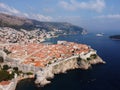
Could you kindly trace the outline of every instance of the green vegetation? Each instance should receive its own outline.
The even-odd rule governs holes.
[[[97,55],[96,54],[92,54],[90,57],[93,59],[96,59],[97,57]]]
[[[14,78],[15,73],[18,75],[22,74],[29,75],[33,75],[33,73],[31,72],[24,73],[21,71],[19,71],[18,67],[14,67],[12,68],[7,65],[2,65],[4,66],[0,66],[0,82],[3,81],[5,81],[10,80]]]
[[[77,64],[80,65],[81,63],[82,58],[78,57],[77,60]]]
[[[10,79],[14,78],[14,73],[10,74],[6,71],[4,70],[0,70],[0,82],[4,80],[12,80]]]
[[[78,62],[82,60],[79,56],[77,59]]]
[[[20,73],[22,73],[22,71],[19,71],[18,67],[13,67],[13,68],[9,67],[8,65],[3,65],[3,67],[2,66],[0,71],[0,83],[2,81],[10,80],[14,78],[14,75],[16,73],[17,75],[20,75]],[[29,75],[33,73],[28,73]],[[10,70],[10,71],[9,70]],[[10,73],[9,73],[10,72]]]
[[[92,59],[91,58],[87,58],[88,61]]]
[[[18,71],[18,67],[14,67],[13,69],[14,71]]]
[[[52,64],[51,60],[50,62],[49,60],[48,65]]]
[[[7,54],[7,55],[11,53],[11,51],[10,51],[5,48],[4,49],[3,51]]]
[[[97,58],[97,54],[93,54],[85,60],[89,61],[93,59],[96,59]]]
[[[3,57],[0,56],[0,63],[3,63],[4,61]]]
[[[28,72],[25,74],[29,75],[33,75],[33,73],[32,72]]]
[[[2,67],[3,70],[7,70],[11,68],[7,65],[3,65],[3,69]]]
[[[24,73],[21,71],[19,71],[18,67],[13,67],[13,73],[17,73],[15,74],[19,75]]]

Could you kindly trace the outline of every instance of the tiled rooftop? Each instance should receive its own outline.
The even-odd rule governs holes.
[[[11,83],[8,81],[1,81],[0,84],[1,85],[5,86],[3,85],[9,85]]]
[[[88,51],[89,53],[89,47],[87,45],[74,43],[72,42],[66,42],[62,44],[56,44],[50,45],[42,44],[30,43],[26,45],[12,45],[8,47],[6,47],[8,50],[12,52],[12,53],[8,55],[12,58],[16,58],[16,59],[18,58],[24,61],[22,62],[25,64],[31,64],[35,66],[42,67],[43,67],[49,63],[49,62],[61,59],[62,60],[63,60],[70,57],[74,55],[78,55],[83,52],[87,53]]]

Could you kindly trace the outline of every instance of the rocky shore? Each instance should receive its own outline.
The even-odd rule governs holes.
[[[69,70],[77,69],[79,69],[77,68],[86,70],[89,69],[94,64],[105,63],[97,54],[96,50],[92,49],[91,47],[86,45],[73,43],[74,42],[59,41],[57,45],[42,45],[44,46],[37,45],[40,47],[35,50],[33,50],[35,51],[31,54],[22,53],[23,54],[20,57],[24,56],[26,58],[27,56],[27,60],[21,58],[21,59],[18,58],[19,54],[17,56],[16,53],[11,53],[18,59],[15,59],[6,54],[4,51],[8,49],[4,49],[0,51],[0,55],[4,60],[4,64],[6,64],[11,67],[18,67],[18,69],[25,73],[30,72],[32,72],[35,76],[35,84],[38,86],[43,86],[50,83],[50,80],[47,79],[54,78],[54,77],[55,74],[64,73]],[[43,55],[44,56],[43,61],[35,61],[35,59],[33,59],[35,53],[36,57],[38,58],[42,58]],[[26,49],[24,48],[20,48],[21,50]],[[17,50],[21,52],[20,53],[24,51],[20,51],[19,49]],[[28,50],[30,49],[30,51],[32,47],[30,48],[28,48]],[[26,57],[23,55],[26,54]],[[49,58],[52,57],[52,59]],[[31,61],[30,62],[30,63],[27,62]],[[46,55],[47,52],[47,57]],[[41,54],[42,52],[42,55]]]
[[[51,78],[55,78],[54,77],[55,74],[64,73],[69,70],[77,69],[79,69],[77,68],[86,70],[89,69],[91,67],[93,66],[91,65],[98,64],[105,64],[105,63],[97,54],[97,57],[95,59],[87,60],[82,59],[78,56],[70,58],[68,59],[70,60],[64,60],[64,63],[63,61],[53,65],[47,67],[42,71],[38,71],[36,74],[36,80],[35,81],[36,85],[40,87],[50,83],[51,82],[47,79]]]

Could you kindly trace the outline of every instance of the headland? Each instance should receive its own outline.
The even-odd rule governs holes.
[[[87,70],[88,69],[92,66],[90,65],[101,63],[105,63],[97,54],[97,52],[89,46],[84,44],[80,44],[72,42],[62,41],[58,41],[58,43],[56,44],[49,44],[51,45],[45,44],[30,43],[24,44],[20,44],[14,43],[16,44],[1,44],[0,49],[1,47],[1,58],[2,56],[4,60],[4,64],[9,66],[13,68],[16,67],[18,67],[19,71],[21,71],[24,73],[31,73],[36,76],[36,80],[35,81],[36,85],[41,86],[43,86],[51,82],[47,79],[49,78],[53,78],[55,73],[56,74],[63,73],[67,71],[68,70],[70,70],[78,68]],[[8,53],[4,52],[6,51],[10,53]]]

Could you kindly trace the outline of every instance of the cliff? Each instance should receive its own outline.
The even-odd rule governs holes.
[[[35,83],[39,86],[43,86],[51,82],[47,80],[49,79],[47,78],[53,78],[55,73],[56,74],[67,72],[65,71],[70,70],[77,69],[78,68],[87,70],[88,69],[91,67],[92,67],[93,64],[105,63],[97,54],[97,57],[93,59],[89,60],[85,59],[87,60],[83,59],[82,60],[79,56],[75,56],[68,59],[60,62],[53,65],[51,65],[47,67],[43,70],[42,71],[38,71],[36,74],[36,78]]]

